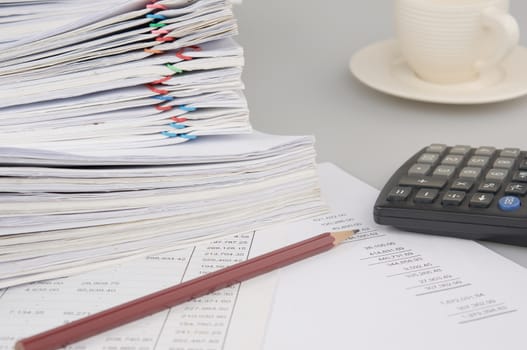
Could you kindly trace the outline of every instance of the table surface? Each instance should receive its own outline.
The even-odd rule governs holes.
[[[244,77],[253,127],[258,130],[278,134],[315,134],[318,162],[332,162],[356,177],[379,189],[399,166],[418,150],[431,143],[466,144],[474,146],[491,145],[498,147],[516,147],[527,150],[525,131],[527,127],[527,97],[501,103],[467,106],[424,103],[397,98],[373,90],[363,85],[349,73],[349,61],[352,54],[372,43],[394,37],[393,1],[319,1],[309,2],[298,0],[247,0],[234,8],[241,28],[237,40],[244,46],[246,61]],[[527,248],[491,243],[482,243],[495,251],[527,267]],[[511,13],[517,18],[522,33],[527,33],[527,2],[516,0],[511,3]],[[527,39],[521,38],[521,43],[527,47]]]

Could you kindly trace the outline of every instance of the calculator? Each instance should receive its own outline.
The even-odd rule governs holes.
[[[389,225],[408,231],[478,240],[484,240],[516,245],[527,246],[527,152],[514,148],[497,149],[489,146],[475,147],[460,145],[450,147],[443,144],[433,144],[422,149],[405,162],[394,174],[383,188],[374,206],[374,219],[378,224]]]

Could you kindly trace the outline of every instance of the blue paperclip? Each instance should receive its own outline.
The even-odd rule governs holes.
[[[158,14],[147,14],[146,17],[147,18],[162,20],[165,20],[166,18],[165,16]]]
[[[180,105],[182,106],[178,106],[178,108],[184,111],[191,112],[196,110],[198,108],[186,105]]]
[[[180,135],[176,133],[172,133],[167,131],[162,131],[161,133],[162,135],[167,137],[170,138],[174,138],[179,136]]]
[[[168,125],[176,129],[182,129],[186,128],[186,125],[178,123],[175,123],[173,122]]]
[[[164,101],[170,101],[174,100],[174,97],[169,95],[154,95],[156,96],[151,96],[151,98],[158,99]]]
[[[196,139],[197,137],[196,135],[188,134],[180,134],[179,137],[191,140]]]

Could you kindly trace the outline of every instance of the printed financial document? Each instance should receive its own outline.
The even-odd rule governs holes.
[[[322,192],[334,213],[313,221],[293,224],[281,229],[288,233],[290,241],[297,241],[318,232],[359,228],[360,232],[334,250],[282,269],[267,333],[264,350],[304,349],[366,349],[370,350],[401,349],[409,350],[526,349],[523,327],[527,321],[527,269],[472,241],[404,232],[374,224],[372,215],[373,207],[378,191],[354,178],[332,165],[325,164],[320,167]]]
[[[139,297],[165,288],[280,247],[284,243],[283,235],[264,234],[253,232],[220,239],[211,243],[138,259],[123,264],[70,277],[28,284],[0,290],[0,350],[11,350],[17,340]],[[216,292],[71,345],[66,349],[85,350],[187,350],[259,349],[261,345],[276,280],[276,274],[270,273]]]

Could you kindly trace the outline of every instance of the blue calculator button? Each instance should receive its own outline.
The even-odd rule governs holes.
[[[500,199],[498,203],[499,208],[504,211],[508,211],[509,212],[518,210],[521,206],[521,202],[519,198],[515,196],[505,196]]]

